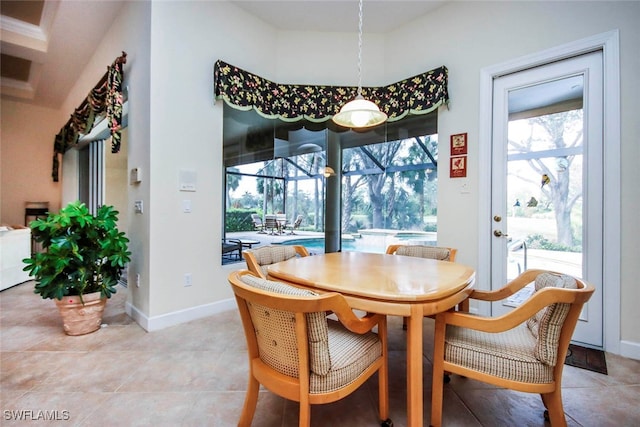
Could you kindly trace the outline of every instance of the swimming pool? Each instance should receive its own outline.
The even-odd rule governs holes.
[[[361,233],[356,237],[349,235],[343,236],[342,241],[342,251],[352,251],[376,253],[384,253],[390,244],[412,244],[433,245],[437,244],[432,235],[425,235],[425,233],[405,232],[399,232],[395,233]],[[301,245],[306,247],[312,254],[324,253],[325,247],[325,241],[324,237],[311,237],[307,238],[298,238],[284,241],[280,244],[287,245]]]

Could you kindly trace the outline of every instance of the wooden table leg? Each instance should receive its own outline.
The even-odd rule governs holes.
[[[410,315],[407,326],[407,418],[408,426],[422,426],[423,422],[423,359],[422,355],[423,325],[423,316],[419,306],[412,306]]]

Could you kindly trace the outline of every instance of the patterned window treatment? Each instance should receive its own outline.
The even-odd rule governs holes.
[[[121,56],[115,59],[99,82],[90,92],[82,103],[74,112],[55,138],[54,144],[52,177],[54,182],[59,182],[59,162],[62,155],[78,142],[80,136],[90,133],[93,128],[97,118],[106,117],[112,138],[112,154],[120,151],[122,116],[124,98],[122,90],[123,70],[127,55],[124,51]]]
[[[241,110],[255,109],[259,114],[267,118],[276,118],[288,122],[307,120],[313,122],[325,122],[340,111],[341,106],[356,96],[358,87],[332,86],[295,85],[276,83],[219,60],[215,63],[214,76],[214,90],[216,99],[222,99],[231,107]],[[390,122],[399,120],[409,114],[427,114],[442,105],[447,105],[449,100],[447,87],[448,71],[445,65],[432,70],[384,87],[362,87],[362,93],[364,97],[376,103],[387,115]]]

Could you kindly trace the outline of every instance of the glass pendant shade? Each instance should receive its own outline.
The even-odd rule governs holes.
[[[351,128],[366,128],[378,125],[387,121],[387,115],[379,109],[375,103],[365,99],[362,95],[362,47],[363,25],[363,0],[359,0],[359,15],[358,38],[358,84],[357,95],[355,99],[342,106],[338,114],[334,115],[332,119],[335,123],[341,126]]]
[[[326,178],[333,176],[336,176],[336,174],[334,170],[330,166],[326,166],[323,173]]]
[[[363,98],[362,95],[358,95],[355,99],[349,102],[342,107],[339,113],[333,117],[333,121],[338,125],[351,128],[365,128],[375,126],[384,122],[387,120],[387,115],[378,108],[376,104]]]

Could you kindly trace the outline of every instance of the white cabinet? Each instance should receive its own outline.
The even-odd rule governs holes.
[[[23,271],[24,265],[22,260],[31,256],[31,230],[28,228],[17,228],[15,229],[0,229],[0,290],[2,290],[31,279],[28,273]]]

